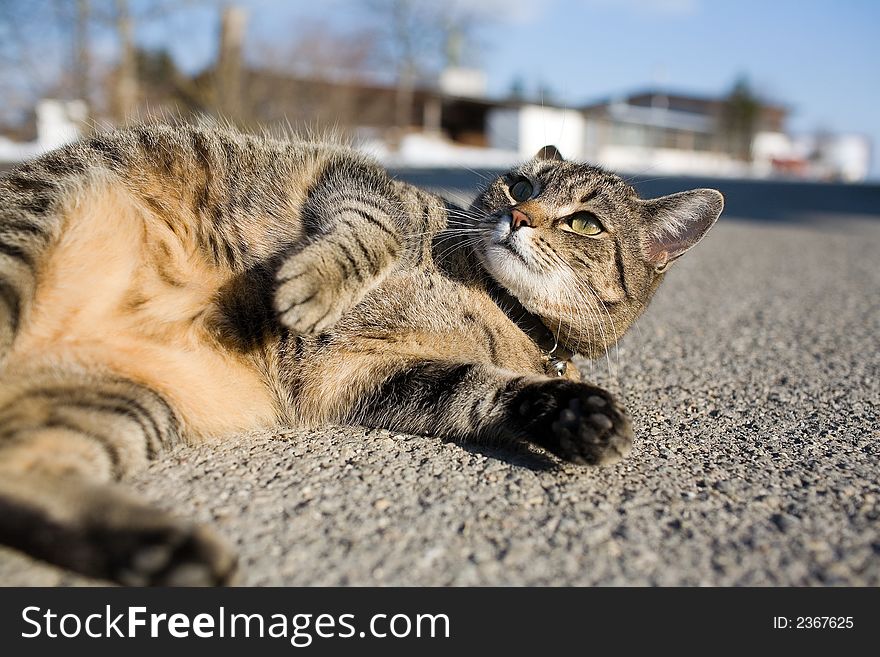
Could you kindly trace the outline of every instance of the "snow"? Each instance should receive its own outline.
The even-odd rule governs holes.
[[[30,142],[24,143],[14,142],[0,135],[0,163],[13,163],[33,158],[46,151],[39,142]]]
[[[375,139],[365,140],[358,144],[358,149],[376,159],[385,166],[392,168],[411,168],[430,167],[453,168],[510,168],[523,160],[515,151],[459,145],[443,138],[422,134],[411,134],[404,137],[396,151],[389,148],[386,143]]]
[[[36,157],[74,140],[80,135],[79,127],[86,119],[88,114],[86,104],[81,101],[63,101],[44,99],[39,102],[36,108],[38,140],[31,142],[15,142],[0,135],[0,163],[18,162]]]

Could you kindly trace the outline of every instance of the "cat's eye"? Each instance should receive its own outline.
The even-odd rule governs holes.
[[[520,178],[510,186],[509,190],[512,198],[519,203],[527,200],[532,196],[534,189],[531,183],[526,178]]]
[[[594,214],[586,211],[582,211],[574,214],[568,219],[567,223],[571,230],[576,233],[589,236],[595,236],[601,234],[604,230],[603,226]]]

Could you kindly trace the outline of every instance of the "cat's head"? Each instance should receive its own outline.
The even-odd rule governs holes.
[[[567,349],[590,356],[600,355],[624,333],[645,308],[668,266],[693,246],[706,234],[722,212],[723,196],[716,190],[698,189],[649,200],[640,199],[633,188],[618,176],[593,166],[563,160],[554,146],[544,147],[534,159],[494,180],[471,206],[481,229],[474,251],[486,270],[531,312],[537,315]]]

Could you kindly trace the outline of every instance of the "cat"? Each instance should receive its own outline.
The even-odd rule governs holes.
[[[553,147],[489,183],[469,208],[457,207],[439,197],[396,180],[366,157],[341,145],[246,135],[228,128],[151,124],[96,134],[15,167],[0,182],[0,542],[63,568],[127,585],[224,584],[235,574],[235,555],[211,530],[176,518],[139,500],[115,483],[173,445],[288,425],[354,424],[455,440],[532,444],[570,462],[595,465],[615,462],[628,453],[634,436],[625,409],[607,392],[582,380],[570,357],[602,355],[642,313],[670,265],[703,237],[722,212],[723,197],[715,190],[700,189],[643,201],[623,179],[596,167],[564,160]]]

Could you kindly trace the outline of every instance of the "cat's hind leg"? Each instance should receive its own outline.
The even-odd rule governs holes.
[[[14,379],[20,384],[4,385],[0,393],[0,541],[35,557],[85,575],[131,585],[210,585],[226,583],[234,571],[235,560],[230,551],[206,529],[175,518],[141,501],[115,484],[114,480],[145,465],[154,453],[180,439],[178,415],[159,394],[141,385],[111,375],[52,371],[32,372]]]

